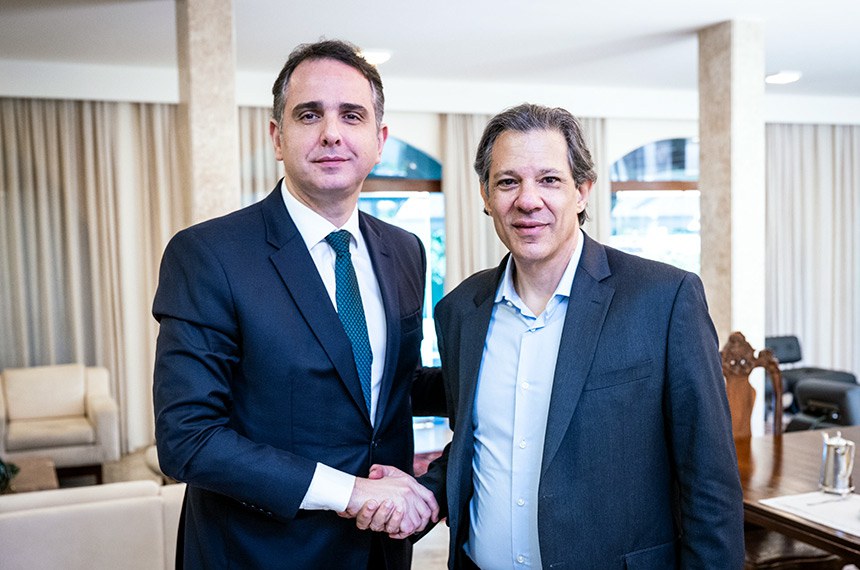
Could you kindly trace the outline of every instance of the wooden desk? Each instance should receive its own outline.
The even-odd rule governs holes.
[[[57,475],[54,463],[50,458],[34,457],[20,458],[10,462],[19,467],[19,472],[12,480],[8,492],[12,493],[16,493],[55,489],[59,488]]]
[[[860,562],[860,538],[759,503],[760,499],[810,492],[818,490],[824,432],[835,435],[836,429],[785,433],[780,436],[767,436],[735,441],[744,496],[744,507],[745,521],[780,532],[838,555],[850,562]],[[852,426],[839,429],[845,438],[860,444],[860,426]],[[855,482],[859,472],[855,469]]]

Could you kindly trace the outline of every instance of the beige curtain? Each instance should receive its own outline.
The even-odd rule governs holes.
[[[155,288],[157,267],[164,245],[175,230],[187,223],[186,208],[178,182],[179,158],[174,139],[174,106],[121,103],[0,99],[0,131],[3,141],[0,169],[0,317],[5,329],[0,338],[0,368],[75,362],[106,366],[111,372],[112,390],[120,405],[122,450],[135,450],[153,441],[151,383],[156,325],[149,312]]]
[[[283,167],[274,157],[274,152],[269,133],[269,123],[271,116],[271,108],[265,107],[240,107],[238,115],[239,119],[240,152],[241,202],[244,207],[260,200],[271,192],[278,181],[283,175]]]
[[[445,201],[446,269],[445,292],[451,291],[464,279],[479,270],[496,266],[507,251],[497,237],[491,219],[484,214],[478,178],[473,169],[475,153],[482,133],[491,116],[484,115],[445,114],[441,117],[442,157],[442,189]]]
[[[799,337],[803,353],[803,363],[810,366],[832,367],[860,374],[860,126],[803,125],[771,124],[766,127],[767,152],[766,205],[766,331],[768,335],[795,334]]]

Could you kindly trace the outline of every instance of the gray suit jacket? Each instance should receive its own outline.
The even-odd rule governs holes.
[[[541,557],[545,568],[609,569],[616,568],[741,568],[744,562],[742,496],[716,334],[708,314],[702,283],[696,275],[603,246],[587,237],[572,287],[554,378],[539,484],[538,520]],[[438,303],[435,316],[454,440],[421,480],[436,495],[447,516],[451,534],[449,567],[470,567],[462,549],[469,529],[469,502],[472,494],[473,408],[476,385],[495,294],[506,261],[497,268],[473,275]]]

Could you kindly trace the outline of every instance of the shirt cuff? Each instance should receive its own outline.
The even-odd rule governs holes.
[[[352,493],[356,478],[352,475],[327,466],[321,463],[317,463],[313,477],[307,492],[300,506],[301,509],[310,510],[330,510],[338,512],[342,512],[346,510]]]

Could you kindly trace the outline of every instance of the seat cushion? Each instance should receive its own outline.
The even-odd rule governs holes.
[[[93,426],[84,417],[67,417],[65,418],[33,419],[13,421],[8,424],[6,440],[6,450],[11,451],[20,451],[34,449],[94,444],[96,440]]]
[[[7,416],[10,421],[26,419],[85,415],[85,367],[80,364],[70,364],[22,368],[6,368],[2,373],[7,410]]]

